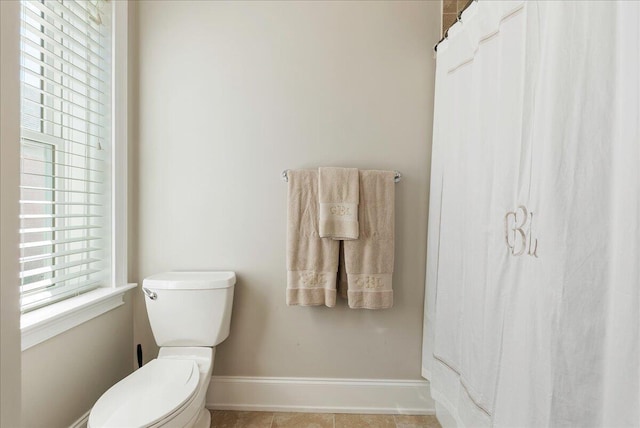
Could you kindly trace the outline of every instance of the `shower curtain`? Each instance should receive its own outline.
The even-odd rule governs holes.
[[[428,243],[422,375],[431,381],[432,394],[442,421],[451,419],[460,426],[546,427],[551,426],[591,427],[640,427],[640,176],[640,1],[493,1],[481,0],[471,5],[438,48]]]

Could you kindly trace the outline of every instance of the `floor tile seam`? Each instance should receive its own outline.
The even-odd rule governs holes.
[[[396,415],[394,414],[392,415],[395,428],[398,428],[398,423],[396,417]]]

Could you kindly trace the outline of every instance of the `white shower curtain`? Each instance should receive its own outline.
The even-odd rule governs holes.
[[[461,426],[586,427],[640,427],[640,175],[640,1],[478,1],[471,6],[438,49],[428,245],[423,356],[423,375],[431,381],[433,399]]]

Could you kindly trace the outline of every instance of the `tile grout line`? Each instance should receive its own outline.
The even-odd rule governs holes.
[[[269,428],[272,428],[273,427],[273,423],[275,418],[275,412],[272,412],[272,417]]]

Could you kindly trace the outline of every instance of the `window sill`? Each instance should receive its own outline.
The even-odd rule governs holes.
[[[124,304],[123,297],[125,292],[137,287],[137,284],[128,284],[123,286],[113,288],[109,287],[100,288],[84,294],[51,305],[28,313],[21,316],[22,351],[36,345]]]

